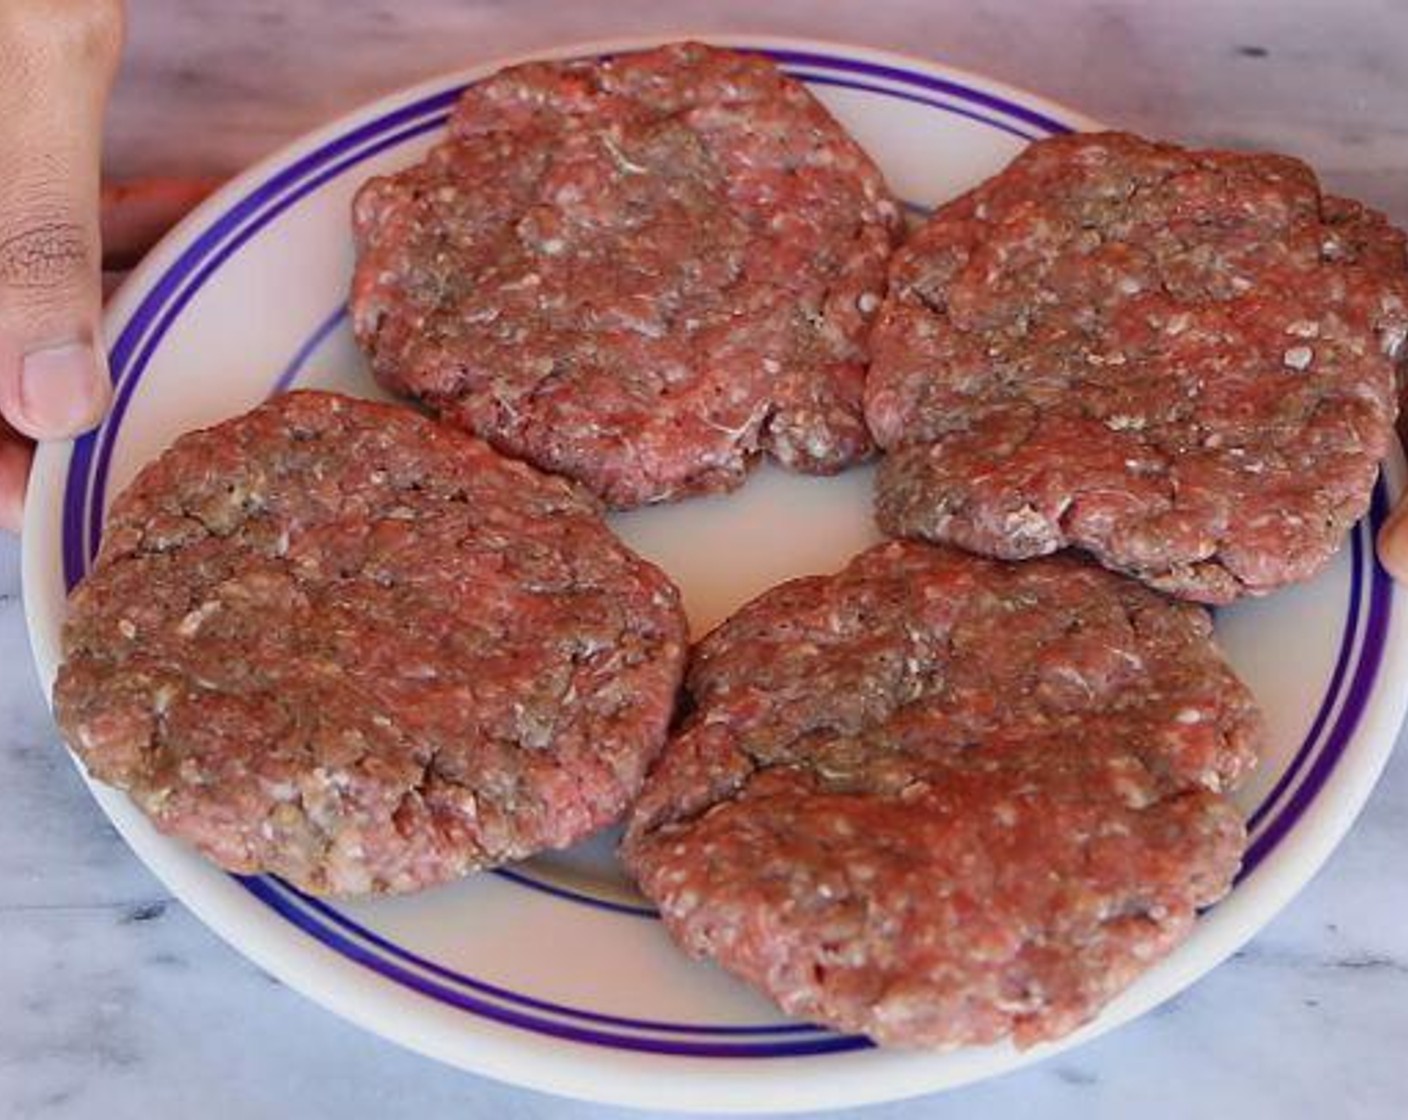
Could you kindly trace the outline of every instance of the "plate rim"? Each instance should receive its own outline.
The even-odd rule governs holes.
[[[940,1079],[916,1074],[912,1054],[868,1050],[859,1055],[828,1055],[828,1064],[849,1068],[862,1058],[865,1067],[816,1079],[817,1065],[789,1057],[747,1066],[748,1058],[706,1063],[704,1072],[727,1077],[690,1080],[691,1090],[710,1097],[690,1104],[716,1111],[792,1111],[890,1100],[950,1088],[1031,1063],[1089,1040],[1147,1011],[1209,971],[1268,923],[1320,868],[1358,815],[1393,747],[1408,699],[1380,686],[1408,668],[1408,632],[1391,588],[1383,660],[1372,676],[1367,704],[1347,749],[1292,830],[1300,843],[1261,865],[1238,888],[1239,907],[1214,909],[1200,921],[1204,950],[1195,961],[1179,962],[1160,989],[1133,1007],[1104,1014],[1078,1032],[991,1068],[991,1049],[972,1050],[968,1070]],[[241,892],[236,881],[222,876],[216,884],[206,863],[155,832],[122,795],[89,779],[75,757],[81,775],[130,848],[200,920],[246,957],[319,1004],[389,1040],[470,1071],[528,1087],[604,1103],[643,1107],[668,1105],[680,1088],[679,1058],[612,1053],[605,1063],[600,1049],[543,1038],[476,1019],[472,1056],[463,1053],[464,1020],[458,1017],[452,1040],[432,1024],[437,1015],[404,1016],[405,991],[381,991],[384,981],[349,972],[350,962],[295,933],[284,919],[258,913],[276,929],[252,918]],[[151,289],[195,239],[249,190],[361,124],[517,62],[642,49],[672,40],[652,35],[596,40],[495,58],[433,77],[369,101],[288,143],[234,178],[178,225],[142,263],[108,308],[105,323],[112,342]],[[21,558],[26,621],[46,703],[50,703],[56,651],[51,637],[57,623],[41,617],[40,602],[63,602],[62,580],[53,569],[63,507],[41,509],[40,492],[66,477],[74,443],[41,447],[30,480]],[[1081,112],[1003,82],[940,62],[877,48],[786,35],[708,34],[696,38],[720,45],[827,54],[910,70],[982,91],[1079,128],[1103,127]],[[1390,491],[1401,493],[1405,471],[1397,441],[1386,474]],[[601,1077],[605,1065],[626,1066],[651,1087]],[[789,1071],[823,1082],[800,1093]],[[562,1047],[587,1051],[567,1060]]]

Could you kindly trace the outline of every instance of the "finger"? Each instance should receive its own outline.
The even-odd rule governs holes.
[[[101,194],[101,226],[104,269],[119,271],[132,268],[165,233],[218,186],[218,180],[207,178],[173,178],[135,180],[104,185]]]
[[[32,444],[0,420],[0,530],[19,533],[23,517],[23,501],[32,455]]]
[[[1399,501],[1378,533],[1376,547],[1379,562],[1395,580],[1408,584],[1408,496]],[[1408,449],[1408,366],[1400,367],[1399,385],[1400,389],[1399,407],[1396,422],[1397,435],[1404,447]]]
[[[103,109],[121,45],[122,11],[119,0],[5,0],[0,5],[0,148],[5,154],[5,172],[0,177],[0,411],[20,432],[35,438],[61,438],[86,430],[99,420],[111,394],[99,329],[99,152]]]
[[[1408,500],[1401,500],[1379,532],[1377,540],[1377,551],[1381,565],[1397,580],[1408,583]]]

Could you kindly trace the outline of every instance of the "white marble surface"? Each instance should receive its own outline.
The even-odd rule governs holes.
[[[1187,140],[1280,147],[1312,160],[1336,188],[1364,197],[1408,223],[1408,6],[1383,0],[1138,5],[930,0],[684,4],[333,0],[131,0],[133,34],[110,125],[109,169],[120,174],[232,170],[328,116],[417,77],[505,52],[609,35],[734,29],[808,35],[909,50],[1021,84],[1119,124]],[[0,540],[0,1049],[0,1117],[223,1117],[605,1117],[612,1111],[516,1090],[435,1065],[342,1023],[259,973],[168,898],[108,828],[59,746],[29,666],[14,540]],[[997,1118],[1038,1111],[1046,1120],[1187,1116],[1387,1118],[1405,1115],[1408,1080],[1408,751],[1399,749],[1357,826],[1316,881],[1240,955],[1155,1014],[1098,1042],[1018,1074],[952,1094],[854,1112],[869,1120],[903,1116]]]

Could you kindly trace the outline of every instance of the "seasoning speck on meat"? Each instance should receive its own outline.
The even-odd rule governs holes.
[[[866,413],[876,442],[888,452],[877,479],[877,516],[886,532],[952,543],[988,555],[1017,560],[1077,545],[1110,566],[1178,596],[1219,604],[1309,578],[1326,565],[1350,525],[1363,514],[1397,414],[1395,380],[1408,330],[1408,271],[1402,234],[1358,203],[1323,194],[1310,168],[1285,156],[1187,150],[1116,133],[1065,136],[1032,144],[1002,173],[938,211],[891,262],[889,294],[874,331]]]
[[[676,939],[694,956],[711,958],[772,997],[792,1014],[899,1046],[953,1047],[1011,1038],[1025,1046],[1076,1029],[1190,932],[1196,911],[1227,892],[1245,843],[1243,821],[1224,796],[1253,767],[1262,730],[1255,703],[1213,646],[1207,612],[1069,556],[1011,564],[917,543],[893,542],[865,552],[837,575],[796,580],[762,595],[706,637],[696,650],[686,681],[695,706],[654,766],[630,817],[622,854]]]
[[[351,301],[355,331],[378,379],[515,456],[580,481],[619,508],[737,487],[762,451],[797,471],[832,474],[872,453],[862,402],[869,329],[883,293],[885,265],[900,227],[899,212],[874,164],[807,90],[763,58],[690,43],[584,62],[536,62],[508,69],[468,88],[451,118],[448,137],[414,168],[366,183],[353,205],[358,261]]]
[[[408,891],[573,842],[616,819],[638,789],[648,762],[663,744],[685,655],[686,628],[675,587],[613,538],[590,496],[413,412],[326,393],[293,393],[212,428],[186,435],[140,473],[113,505],[95,568],[72,595],[54,701],[59,725],[92,776],[125,790],[162,831],[190,842],[227,870],[275,873],[314,893],[357,894]]]

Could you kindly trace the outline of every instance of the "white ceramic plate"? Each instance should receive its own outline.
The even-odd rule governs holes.
[[[138,855],[211,927],[271,973],[342,1015],[405,1045],[476,1072],[558,1093],[632,1105],[739,1111],[813,1109],[904,1097],[999,1073],[1077,1043],[1140,1014],[1192,982],[1255,933],[1319,867],[1362,805],[1392,746],[1408,697],[1404,626],[1395,591],[1373,560],[1372,536],[1404,474],[1396,462],[1333,567],[1310,585],[1219,613],[1218,636],[1270,715],[1273,747],[1241,798],[1254,835],[1244,871],[1231,895],[1203,917],[1190,941],[1074,1037],[1021,1054],[1006,1045],[937,1055],[877,1051],[864,1041],[789,1022],[725,974],[681,956],[612,861],[610,839],[412,897],[356,904],[317,902],[270,878],[232,878],[153,830],[122,796],[99,785],[92,792]],[[42,682],[52,684],[66,591],[80,578],[96,549],[107,503],[143,463],[185,430],[236,414],[290,384],[377,393],[353,344],[342,307],[353,261],[346,217],[351,194],[365,177],[414,162],[435,139],[458,90],[498,64],[439,79],[379,102],[301,141],[230,184],[164,241],[121,292],[107,319],[117,403],[103,428],[72,446],[44,448],[33,472],[24,539],[24,586],[31,636]],[[899,196],[919,207],[942,201],[997,170],[1030,139],[1093,123],[1031,95],[927,62],[830,44],[752,38],[720,41],[765,50],[810,85],[878,160]],[[806,480],[762,469],[741,493],[616,518],[621,533],[678,579],[698,630],[781,578],[834,569],[871,540],[868,470],[834,480]],[[642,45],[618,42],[564,50],[562,56],[584,56]]]

